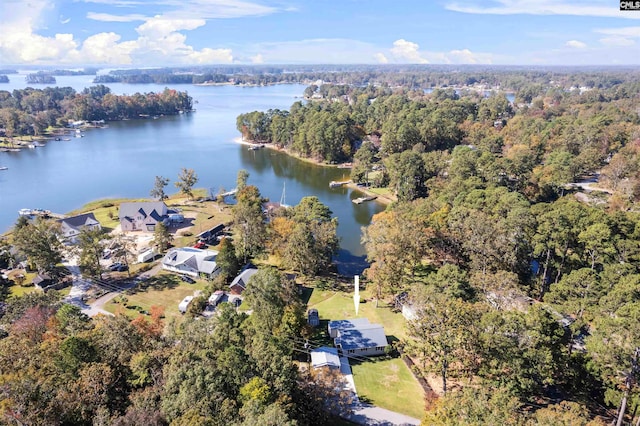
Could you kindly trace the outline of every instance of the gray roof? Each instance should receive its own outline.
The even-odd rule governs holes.
[[[196,249],[191,247],[185,247],[181,248],[175,248],[170,250],[163,259],[162,262],[166,266],[178,268],[183,265],[194,271],[209,274],[213,273],[217,267],[216,262],[217,251]]]
[[[313,367],[315,368],[326,367],[324,366],[340,368],[340,359],[336,348],[326,347],[319,347],[311,352],[311,362]]]
[[[370,324],[370,325],[357,328],[345,329],[339,331],[339,335],[335,340],[335,344],[340,346],[342,350],[358,349],[363,348],[368,348],[383,347],[388,345],[384,329],[380,324]]]
[[[243,289],[246,289],[249,279],[259,270],[252,265],[244,268],[242,272],[237,276],[233,280],[229,287],[239,286]]]
[[[335,320],[329,322],[328,326],[330,330],[339,330],[359,327],[360,326],[366,326],[371,325],[367,318],[354,318],[356,319]]]
[[[68,226],[75,229],[79,229],[84,226],[96,224],[99,224],[93,213],[86,213],[80,215],[68,217],[63,219],[59,220],[60,223],[64,223]]]
[[[139,214],[142,216],[145,223],[151,218],[155,220],[155,222],[161,222],[167,213],[167,206],[161,201],[156,202],[129,202],[121,203],[119,209],[119,216],[120,220],[126,219],[130,221]]]

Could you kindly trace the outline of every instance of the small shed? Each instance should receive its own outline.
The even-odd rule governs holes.
[[[317,309],[310,309],[308,312],[308,318],[307,320],[309,325],[313,327],[319,326],[320,324],[319,314]]]

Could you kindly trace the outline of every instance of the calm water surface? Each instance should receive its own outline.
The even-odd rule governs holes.
[[[91,200],[114,197],[147,197],[157,174],[176,180],[181,167],[194,168],[199,178],[198,187],[210,188],[216,194],[220,188],[233,189],[238,169],[246,169],[250,174],[249,183],[258,186],[263,196],[279,202],[286,187],[286,204],[296,205],[303,196],[315,195],[332,210],[339,220],[338,233],[341,239],[341,249],[337,259],[340,272],[347,274],[360,272],[365,265],[363,248],[360,243],[361,227],[368,224],[372,215],[382,210],[383,206],[375,202],[354,205],[350,200],[362,194],[346,188],[329,189],[328,184],[331,180],[340,180],[348,176],[349,170],[314,166],[272,150],[249,151],[247,147],[233,142],[239,135],[235,127],[236,117],[244,112],[274,108],[287,109],[304,91],[304,85],[281,85],[264,87],[203,86],[179,85],[173,88],[187,91],[195,99],[197,112],[152,120],[134,120],[109,123],[109,128],[86,130],[84,138],[73,138],[69,141],[50,141],[43,148],[25,149],[18,153],[0,153],[0,166],[7,166],[10,170],[0,171],[0,230],[6,230],[14,223],[20,208],[41,208],[62,213],[78,208]],[[108,84],[116,94],[161,91],[164,85],[140,85]],[[57,77],[57,86],[69,86],[79,91],[91,85],[92,76]],[[10,74],[11,83],[0,85],[0,91],[25,87],[24,78]],[[170,193],[174,188],[172,182],[167,188]]]

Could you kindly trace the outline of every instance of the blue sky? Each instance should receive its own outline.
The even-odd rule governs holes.
[[[0,5],[0,65],[96,65],[108,67],[224,64],[347,63],[519,64],[532,65],[640,65],[640,11],[619,11],[619,2],[612,0],[479,0],[313,0],[1,0]]]

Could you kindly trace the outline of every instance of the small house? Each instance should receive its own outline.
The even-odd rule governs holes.
[[[100,223],[95,217],[93,213],[88,213],[69,217],[59,220],[61,232],[64,241],[73,244],[77,244],[78,240],[77,237],[83,229],[92,230],[98,230],[102,229]]]
[[[33,278],[32,283],[34,286],[38,288],[43,290],[55,284],[55,282],[48,274],[44,273],[40,273]]]
[[[242,270],[234,279],[230,285],[230,289],[231,293],[238,295],[242,294],[247,287],[250,279],[259,270],[253,265],[248,263]]]
[[[334,337],[334,344],[342,354],[349,354],[363,356],[370,356],[383,355],[388,344],[383,326],[379,324],[370,324],[366,318],[350,320],[334,321],[329,323],[329,332],[331,337]]]

